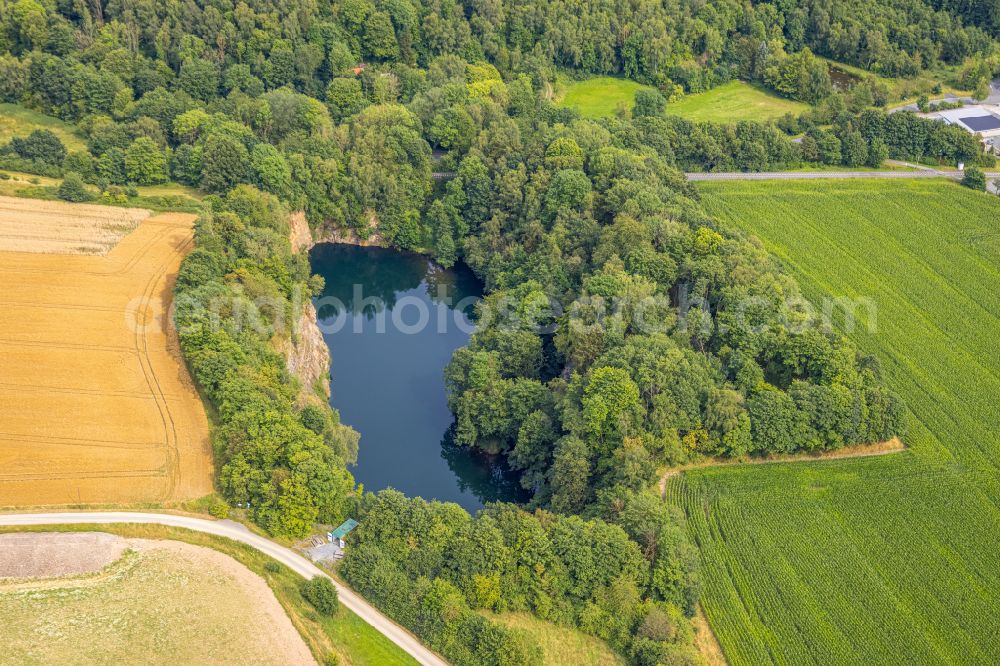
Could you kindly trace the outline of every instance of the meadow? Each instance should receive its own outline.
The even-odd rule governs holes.
[[[116,524],[95,526],[73,525],[0,528],[0,534],[10,532],[88,532],[96,529],[130,539],[153,540],[166,543],[180,542],[217,551],[214,555],[227,556],[248,569],[264,581],[312,654],[321,663],[339,663],[345,666],[415,666],[416,661],[374,628],[342,605],[333,617],[320,615],[300,594],[301,576],[248,545],[212,535],[156,524]],[[212,613],[205,618],[188,613],[185,617],[189,627],[193,619],[200,633],[203,623],[218,625]],[[244,605],[239,621],[244,623],[248,616],[260,611],[260,602]],[[137,590],[136,597],[144,599],[157,590]],[[160,621],[160,630],[171,626],[168,621]],[[71,652],[64,663],[78,663],[69,658],[76,654]],[[246,656],[239,647],[233,652],[238,656]],[[229,591],[223,590],[224,603],[228,601]],[[109,649],[120,649],[128,646],[110,645]],[[21,611],[11,616],[20,621]],[[245,657],[241,663],[256,663]],[[188,592],[181,590],[179,594],[187,596]],[[167,663],[179,663],[174,658]],[[194,661],[206,662],[203,657]],[[204,598],[195,601],[204,604]],[[339,662],[332,662],[335,655]],[[168,598],[165,603],[174,604]]]
[[[996,473],[1000,455],[1000,272],[1000,200],[944,181],[767,181],[700,184],[706,210],[722,222],[757,236],[796,278],[813,305],[829,295],[871,299],[874,317],[865,306],[849,336],[863,352],[877,357],[891,386],[908,405],[907,451],[873,458],[700,469],[670,479],[667,497],[684,508],[702,552],[705,580],[704,609],[730,663],[989,663],[1000,650],[996,610],[1000,607],[1000,484]],[[835,326],[845,332],[844,317]]]
[[[0,103],[0,144],[5,144],[15,137],[22,137],[26,136],[36,129],[47,129],[51,131],[61,140],[69,151],[86,150],[86,142],[82,133],[73,125],[54,117],[45,115],[17,104],[7,103]]]
[[[122,557],[97,573],[55,578],[0,579],[0,620],[5,628],[0,637],[0,649],[7,663],[34,664],[142,663],[149,664],[199,663],[280,665],[316,663],[308,648],[264,580],[234,560],[211,549],[173,541],[131,539]],[[254,631],[242,631],[240,626],[253,626]],[[27,536],[44,541],[45,535]]]
[[[86,139],[82,131],[73,125],[53,116],[46,115],[17,104],[0,103],[0,146],[8,143],[12,138],[28,136],[33,130],[44,129],[52,131],[69,151],[87,151]],[[175,212],[198,212],[205,193],[193,187],[174,182],[136,186],[137,195],[124,202],[103,198],[97,186],[89,183],[86,187],[95,201],[107,205],[147,208],[151,210]],[[0,172],[0,196],[12,196],[36,199],[58,199],[57,191],[62,179],[3,168]]]
[[[806,104],[781,97],[763,88],[741,81],[731,81],[705,92],[688,95],[676,101],[667,104],[666,112],[692,121],[725,123],[747,120],[765,122],[779,118],[787,113],[798,114],[810,108]]]
[[[560,80],[558,85],[561,90],[560,105],[577,109],[583,117],[598,118],[611,116],[621,107],[631,109],[636,91],[647,87],[628,79],[606,76],[600,76],[579,80]]]
[[[521,631],[540,645],[545,666],[624,666],[625,660],[613,651],[603,641],[571,627],[557,625],[538,618],[528,613],[487,614],[487,616],[504,626]]]
[[[788,113],[798,114],[809,107],[805,104],[780,97],[762,88],[740,81],[732,81],[705,92],[688,95],[678,100],[667,104],[666,113],[694,121],[731,122],[742,120],[753,120],[764,121],[776,119]],[[576,108],[584,117],[595,118],[611,116],[622,106],[630,110],[634,102],[635,92],[646,87],[631,80],[613,77],[595,77],[578,81],[566,80],[560,83],[562,94],[559,100],[560,105]]]

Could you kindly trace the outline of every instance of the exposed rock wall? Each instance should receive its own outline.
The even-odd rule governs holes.
[[[324,225],[316,230],[314,244],[325,242],[347,244],[368,247],[372,246],[385,247],[385,242],[378,230],[378,219],[373,210],[368,212],[368,231],[367,238],[361,238],[354,229],[346,228],[337,228]]]
[[[380,235],[376,233],[372,234],[366,239],[360,238],[353,230],[347,229],[323,228],[317,231],[317,238],[314,243],[321,243],[325,242],[354,245],[366,247],[385,247],[384,241]]]
[[[303,211],[292,213],[289,219],[290,233],[290,240],[293,252],[308,251],[315,245],[321,243],[334,243],[354,245],[368,247],[385,247],[385,241],[377,229],[377,220],[373,213],[370,217],[370,232],[367,238],[363,239],[353,229],[336,227],[324,225],[314,231],[310,228]]]
[[[309,251],[314,244],[312,234],[305,216],[304,212],[299,211],[291,214],[289,218],[290,238],[293,253],[298,253],[303,250]]]
[[[330,354],[318,325],[316,310],[311,300],[305,299],[298,319],[294,324],[292,335],[292,344],[285,349],[287,369],[301,381],[304,395],[312,395],[314,387],[321,384],[328,399],[330,395]],[[293,252],[308,252],[315,244],[303,212],[295,212],[290,217],[290,240]]]
[[[330,396],[330,358],[329,351],[318,326],[316,309],[310,300],[303,304],[301,315],[297,321],[292,344],[286,356],[288,370],[301,380],[304,392],[312,393],[314,386],[321,385],[327,398]]]
[[[318,327],[316,310],[311,301],[307,300],[303,305],[301,315],[295,323],[292,338],[292,343],[285,348],[286,363],[289,371],[300,379],[303,386],[303,396],[313,395],[313,389],[320,381],[328,399],[330,395],[330,381],[329,372],[331,360],[329,350]],[[371,214],[372,232],[367,239],[362,239],[352,230],[324,226],[312,233],[303,211],[299,211],[289,215],[289,239],[294,253],[307,252],[316,244],[326,242],[365,246],[383,246],[385,241],[377,231],[377,219]]]

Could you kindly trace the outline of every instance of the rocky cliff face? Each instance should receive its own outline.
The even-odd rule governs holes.
[[[293,253],[298,253],[302,251],[308,252],[314,244],[312,234],[305,216],[304,212],[299,211],[291,214],[289,218],[290,238]]]
[[[301,381],[304,395],[311,395],[318,384],[322,386],[328,399],[330,395],[330,379],[329,375],[330,361],[329,350],[318,327],[317,314],[313,303],[307,299],[303,304],[301,314],[295,323],[292,335],[292,342],[285,350],[287,369]],[[315,243],[303,212],[297,212],[290,216],[290,241],[294,252],[308,252]]]
[[[302,312],[296,324],[292,344],[286,352],[286,362],[289,371],[301,380],[304,393],[311,394],[317,385],[321,385],[327,398],[330,396],[330,378],[329,374],[330,362],[329,350],[318,327],[316,310],[311,301],[303,303]]]
[[[368,233],[367,238],[362,238],[352,229],[345,229],[323,226],[316,230],[315,238],[312,244],[326,242],[362,246],[367,247],[371,246],[384,247],[386,243],[378,230],[378,220],[373,210],[368,212]],[[303,215],[303,223],[305,222]]]
[[[328,348],[318,327],[316,310],[311,301],[306,301],[303,305],[301,314],[293,329],[292,342],[285,348],[286,364],[290,372],[299,378],[303,386],[303,396],[313,395],[313,389],[320,381],[328,399],[330,395],[330,382],[329,371],[331,360]],[[348,244],[363,246],[383,246],[385,242],[377,230],[377,220],[372,212],[370,219],[371,233],[367,239],[362,239],[352,230],[322,227],[313,234],[302,210],[292,214],[289,219],[289,239],[294,253],[308,252],[315,244],[325,242]]]

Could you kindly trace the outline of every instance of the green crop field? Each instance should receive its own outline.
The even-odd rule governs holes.
[[[72,125],[59,119],[36,112],[16,104],[6,103],[0,103],[0,145],[9,142],[11,138],[26,136],[36,129],[47,129],[55,133],[69,150],[86,150],[85,140],[81,132]]]
[[[690,95],[667,105],[667,113],[683,117],[693,121],[734,122],[742,120],[766,121],[776,119],[788,113],[798,114],[809,108],[806,104],[780,97],[762,88],[740,81],[732,81],[705,92]]]
[[[754,234],[788,267],[813,305],[828,296],[870,299],[875,316],[865,313],[849,335],[863,351],[879,357],[889,383],[905,400],[909,414],[906,452],[863,459],[702,469],[686,473],[668,483],[668,499],[685,507],[704,562],[706,613],[731,664],[991,663],[1000,652],[1000,484],[1000,230],[1000,199],[941,181],[764,181],[703,184],[700,188],[707,210],[718,219]],[[834,317],[839,329],[845,330],[844,317]]]

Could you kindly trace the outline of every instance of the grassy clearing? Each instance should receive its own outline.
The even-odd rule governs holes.
[[[265,580],[314,655],[320,663],[330,653],[339,654],[342,664],[357,666],[414,666],[416,662],[380,633],[342,606],[336,616],[329,618],[318,615],[299,593],[300,576],[247,545],[211,535],[158,525],[82,525],[0,528],[0,532],[28,531],[103,531],[130,538],[169,539],[211,548],[232,557]]]
[[[740,81],[732,81],[705,92],[687,96],[676,102],[668,103],[666,110],[668,114],[680,116],[693,121],[734,122],[741,120],[770,120],[778,118],[789,112],[796,114],[808,109],[808,105],[780,97],[759,87]],[[560,82],[559,104],[577,109],[584,117],[595,118],[611,116],[620,108],[632,109],[635,92],[646,87],[631,80],[613,77],[596,77],[579,81],[565,80]]]
[[[16,104],[6,103],[0,103],[0,144],[9,142],[12,138],[26,136],[36,129],[48,129],[58,136],[68,150],[86,150],[86,143],[82,134],[76,127],[57,118],[45,115]]]
[[[204,198],[205,193],[192,187],[173,182],[156,185],[141,185],[136,187],[141,197],[185,197],[199,201]]]
[[[547,666],[624,666],[624,660],[599,639],[585,634],[573,628],[560,626],[537,618],[528,613],[506,613],[498,615],[490,614],[490,618],[505,626],[522,631],[529,636],[541,646],[543,653],[543,662]]]
[[[608,117],[615,114],[619,107],[631,109],[636,91],[647,87],[628,79],[604,76],[576,81],[571,79],[560,83],[562,94],[559,104],[577,109],[582,116],[590,118]]]
[[[796,464],[714,468],[688,472],[667,482],[668,499],[684,507],[702,552],[706,589],[702,603],[730,663],[989,663],[997,652],[996,619],[1000,601],[1000,551],[995,546],[1000,527],[1000,435],[1000,232],[1000,200],[942,180],[912,181],[806,181],[706,183],[700,186],[707,210],[719,220],[755,234],[787,266],[814,305],[827,296],[867,297],[877,313],[874,319],[861,307],[856,327],[848,334],[864,352],[878,356],[888,381],[908,405],[908,451],[888,456]],[[846,331],[843,316],[835,324]]]
[[[732,81],[705,92],[689,95],[667,105],[667,114],[680,116],[693,121],[707,121],[724,123],[745,120],[766,121],[776,119],[788,113],[799,114],[809,108],[806,104],[778,96],[762,88],[740,81]]]
[[[124,202],[117,202],[101,198],[99,189],[92,185],[87,185],[87,189],[94,195],[92,203],[104,205],[145,208],[156,211],[167,212],[183,212],[198,213],[201,209],[201,201],[205,196],[205,192],[178,183],[170,182],[158,185],[137,186],[138,196],[130,198]],[[0,170],[0,196],[20,197],[44,200],[58,200],[57,191],[62,179],[42,176],[10,170]]]

